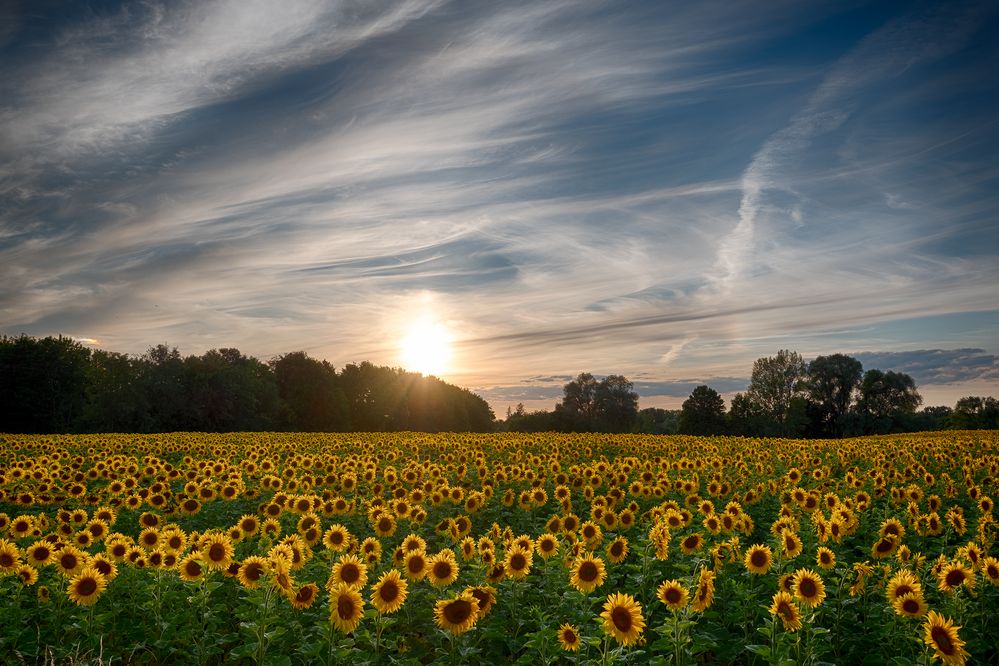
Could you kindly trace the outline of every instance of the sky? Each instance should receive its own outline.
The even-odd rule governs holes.
[[[963,395],[999,395],[999,41],[999,5],[994,2],[711,2],[355,0],[6,1],[0,15],[0,334],[68,335],[92,346],[136,355],[161,342],[190,355],[228,346],[265,360],[298,349],[341,367],[351,361],[412,367],[420,356],[436,359],[435,374],[485,396],[500,417],[512,403],[551,409],[565,382],[581,372],[624,375],[634,382],[642,405],[676,407],[702,382],[729,396],[746,387],[754,360],[790,348],[806,357],[847,352],[871,368],[909,372],[928,405],[952,404]]]

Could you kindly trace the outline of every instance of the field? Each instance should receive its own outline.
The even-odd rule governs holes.
[[[993,504],[999,470],[999,432],[949,432],[833,441],[585,435],[274,434],[270,433],[58,436],[0,435],[0,660],[4,663],[269,664],[578,663],[907,664],[999,661],[994,619],[999,615],[999,574]]]

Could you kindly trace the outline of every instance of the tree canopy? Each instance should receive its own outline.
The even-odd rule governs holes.
[[[338,372],[328,362],[315,359],[300,351],[281,355],[265,363],[233,348],[212,349],[201,355],[182,356],[177,349],[158,344],[139,357],[87,348],[67,337],[37,339],[23,336],[0,338],[0,431],[31,433],[209,431],[348,431],[352,430],[491,431],[495,421],[488,403],[479,396],[435,378],[364,362],[348,365]]]

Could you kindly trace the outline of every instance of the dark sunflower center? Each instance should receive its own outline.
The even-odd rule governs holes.
[[[353,616],[355,607],[354,601],[350,598],[342,595],[337,602],[337,612],[339,617],[343,620],[348,620]]]
[[[197,562],[192,561],[188,562],[185,568],[186,572],[189,576],[195,577],[201,574],[202,568]]]
[[[666,590],[665,596],[667,603],[671,604],[675,604],[680,602],[681,598],[681,593],[679,589],[675,588],[670,588]]]
[[[378,523],[380,531],[388,532],[391,528],[391,521],[386,518],[382,518]]]
[[[449,578],[452,572],[452,567],[448,562],[444,561],[435,563],[433,570],[436,578],[443,579]]]
[[[594,562],[588,560],[582,563],[579,568],[579,578],[586,582],[593,582],[598,578],[599,574],[598,568]]]
[[[14,566],[15,561],[14,557],[8,553],[4,552],[5,553],[0,553],[0,566],[7,568]]]
[[[914,614],[919,613],[920,606],[917,600],[911,598],[903,601],[902,606],[903,611],[907,613]]]
[[[80,581],[77,586],[77,593],[81,596],[89,596],[95,593],[98,587],[97,581],[94,578],[88,577]]]
[[[899,598],[910,592],[914,592],[913,588],[909,585],[904,583],[898,586],[895,591],[895,597]]]
[[[348,563],[341,567],[340,576],[343,581],[348,584],[356,583],[360,577],[360,569],[354,564]]]
[[[510,563],[511,568],[516,571],[526,568],[526,559],[523,554],[519,553],[515,553],[511,558]]]
[[[446,605],[443,612],[445,618],[453,625],[460,625],[467,621],[471,615],[473,608],[471,603],[463,599],[459,599],[451,602]]]
[[[803,578],[799,585],[799,590],[802,596],[807,599],[813,598],[817,593],[817,587],[815,582],[809,578]]]
[[[618,557],[622,554],[623,550],[623,544],[620,542],[616,542],[612,544],[610,552],[613,557]]]
[[[633,623],[631,614],[625,607],[617,606],[611,611],[611,618],[614,625],[620,632],[627,633],[632,627]]]
[[[263,568],[258,562],[252,562],[245,568],[244,575],[246,579],[252,582],[256,582],[260,580],[263,574]]]
[[[418,557],[413,557],[408,560],[407,566],[408,570],[412,573],[418,573],[422,571],[424,567],[424,562],[422,558]]]
[[[399,595],[399,588],[397,584],[390,580],[386,580],[379,589],[379,596],[383,602],[390,603],[396,600]]]
[[[78,564],[78,560],[75,555],[69,554],[61,556],[60,561],[64,569],[69,570],[75,569]]]
[[[208,555],[210,559],[214,562],[219,562],[225,559],[226,550],[222,544],[215,543],[209,548]]]
[[[952,587],[956,587],[963,583],[965,579],[965,575],[963,571],[959,569],[949,571],[946,575],[946,582]]]
[[[303,603],[308,603],[312,598],[314,593],[313,588],[309,587],[304,587],[300,589],[296,595],[296,601]]]
[[[768,559],[765,551],[754,551],[751,556],[751,562],[754,567],[765,567],[767,563]]]
[[[936,626],[931,629],[931,636],[938,649],[944,654],[948,656],[953,655],[955,651],[953,643],[949,634],[944,627]]]

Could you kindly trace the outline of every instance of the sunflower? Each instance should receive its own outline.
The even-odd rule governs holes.
[[[331,590],[341,584],[349,586],[360,591],[365,586],[368,577],[366,564],[360,560],[357,556],[348,554],[343,556],[333,567],[326,584],[327,589]]]
[[[459,573],[459,569],[453,552],[449,549],[445,549],[430,558],[428,562],[428,567],[427,578],[432,585],[436,587],[444,587],[454,582],[457,578]]]
[[[39,576],[38,570],[34,567],[28,564],[23,564],[16,569],[16,574],[20,579],[23,586],[31,586],[38,582]]]
[[[913,573],[906,569],[902,569],[895,573],[887,584],[886,591],[887,598],[889,603],[893,603],[898,599],[906,594],[913,593],[918,595],[922,595],[922,586],[918,579]]]
[[[558,633],[558,638],[563,650],[570,652],[574,652],[579,650],[581,643],[578,627],[572,624],[565,623],[560,626]]]
[[[683,538],[680,542],[680,547],[682,552],[687,555],[693,554],[699,551],[703,546],[704,541],[702,536],[699,532],[695,532]]]
[[[350,633],[356,629],[362,619],[364,602],[359,592],[352,587],[341,584],[331,590],[330,601],[330,620],[337,629],[345,634]]]
[[[37,567],[44,566],[52,562],[54,553],[53,547],[50,543],[43,540],[38,540],[24,551],[29,563]],[[2,567],[2,561],[0,561],[0,567]]]
[[[426,551],[427,543],[425,539],[417,534],[411,533],[402,540],[401,547],[407,553],[419,550]]]
[[[54,554],[54,563],[57,569],[65,576],[70,578],[80,573],[89,562],[90,556],[82,551],[71,545],[67,545]]]
[[[390,569],[382,574],[373,587],[371,594],[371,602],[378,612],[382,614],[394,613],[401,608],[408,595],[408,584],[395,569]]]
[[[181,578],[186,581],[191,582],[201,580],[205,574],[205,567],[202,562],[200,554],[196,553],[191,553],[178,562],[177,566]]]
[[[105,546],[107,554],[118,562],[124,561],[130,549],[131,545],[127,538],[122,537],[120,538],[110,539],[105,542]]]
[[[814,608],[821,604],[826,596],[824,584],[820,576],[816,573],[807,569],[799,569],[794,575],[792,581],[792,586],[794,597],[802,603],[810,608]]]
[[[269,562],[266,558],[258,556],[249,556],[244,559],[239,568],[236,575],[238,581],[245,587],[251,589],[257,589],[260,581],[268,572],[270,568]]]
[[[394,516],[390,513],[386,512],[382,512],[375,520],[373,527],[378,537],[386,537],[391,536],[395,533],[397,524]]]
[[[553,534],[549,532],[541,535],[535,542],[534,547],[537,553],[545,560],[547,560],[558,553],[559,549],[559,542],[557,537]]]
[[[106,587],[107,583],[103,576],[95,569],[89,566],[84,568],[75,576],[70,581],[67,594],[74,603],[83,606],[93,605]]]
[[[143,529],[138,538],[138,542],[142,547],[148,551],[156,549],[159,544],[160,538],[159,530],[154,527],[149,527],[144,529]]]
[[[470,593],[466,591],[450,599],[444,599],[437,601],[435,608],[435,619],[438,626],[442,629],[449,631],[454,635],[458,635],[467,631],[473,627],[477,621],[479,613],[479,605],[477,599]]]
[[[769,610],[772,616],[780,618],[785,630],[792,632],[798,631],[802,627],[801,618],[801,612],[790,594],[784,591],[779,591],[773,595],[772,603]]]
[[[993,585],[999,585],[999,559],[991,556],[982,559],[981,570],[986,579]]]
[[[297,590],[293,595],[289,595],[289,600],[293,608],[300,610],[310,608],[317,597],[318,593],[318,586],[313,583],[308,583]]]
[[[102,553],[100,553],[92,557],[90,565],[98,571],[105,579],[109,583],[117,577],[118,573],[118,568],[113,559]]]
[[[924,643],[933,649],[936,657],[942,661],[945,666],[960,666],[964,664],[969,655],[962,647],[966,644],[959,637],[958,632],[959,626],[955,626],[950,618],[946,619],[934,611],[929,611],[926,620],[923,625],[924,631]]]
[[[898,538],[890,534],[880,537],[872,546],[871,551],[871,556],[878,559],[887,557],[893,554],[897,548],[899,544]]]
[[[928,606],[920,593],[912,592],[908,592],[892,600],[892,606],[897,615],[916,618],[924,616],[928,610]]]
[[[287,595],[295,588],[295,582],[291,572],[291,567],[288,559],[281,557],[273,557],[269,558],[270,574],[273,586],[279,589],[283,594]]]
[[[533,562],[533,550],[524,549],[516,547],[507,550],[503,563],[506,575],[508,575],[512,578],[518,580],[524,579],[529,573]]]
[[[682,609],[687,606],[689,596],[688,591],[677,579],[664,581],[657,589],[657,598],[672,611],[677,611]]]
[[[744,564],[747,570],[754,574],[761,575],[767,573],[771,567],[773,562],[772,552],[769,546],[759,544],[755,544],[745,551]]]
[[[491,586],[477,586],[465,588],[464,592],[470,593],[479,603],[478,619],[486,618],[496,602],[496,590]]]
[[[407,552],[404,561],[404,572],[408,579],[415,581],[420,580],[426,576],[428,563],[425,551],[421,550]]]
[[[972,590],[975,585],[975,575],[973,570],[969,568],[961,561],[953,561],[944,565],[941,569],[938,575],[938,588],[944,592],[955,592],[962,584]]]
[[[785,530],[780,534],[782,555],[786,558],[792,559],[800,555],[803,549],[802,541],[796,533],[789,530]]]
[[[233,544],[230,538],[226,534],[216,533],[217,534],[208,535],[202,543],[202,550],[204,557],[206,566],[216,569],[226,569],[232,561],[234,550]]]
[[[322,541],[326,548],[335,552],[343,552],[350,544],[352,538],[347,528],[341,524],[335,523],[328,528],[323,534]]]
[[[261,526],[260,521],[255,515],[249,514],[244,514],[237,522],[236,526],[240,531],[244,537],[249,537],[255,535],[259,532]]]
[[[608,597],[603,607],[604,609],[600,616],[603,620],[602,626],[605,633],[616,639],[619,644],[626,646],[630,645],[638,641],[645,627],[645,623],[640,604],[630,595],[622,593],[612,593]]]
[[[367,536],[361,544],[359,550],[368,564],[371,565],[375,564],[380,561],[382,554],[382,545],[376,538]]]
[[[623,536],[619,536],[610,543],[606,548],[607,557],[609,561],[615,564],[619,564],[627,558],[629,551],[629,543],[627,538]]]
[[[9,574],[14,572],[21,565],[20,552],[17,546],[4,539],[0,539],[0,574]]]
[[[36,527],[34,518],[29,515],[22,515],[13,519],[8,529],[10,536],[16,540],[24,539],[31,535]]]
[[[603,560],[599,557],[590,554],[586,554],[575,559],[572,565],[570,573],[570,583],[581,592],[591,592],[603,584],[606,578],[606,569]]]
[[[834,552],[830,549],[824,546],[817,549],[816,560],[817,566],[826,570],[833,569],[836,563],[836,557]]]
[[[715,573],[708,569],[701,569],[698,580],[694,601],[692,605],[693,610],[697,612],[702,612],[711,606],[713,601],[715,586]]]
[[[582,539],[586,544],[589,549],[594,549],[603,541],[603,532],[599,525],[592,521],[585,521],[580,528],[580,535]]]

